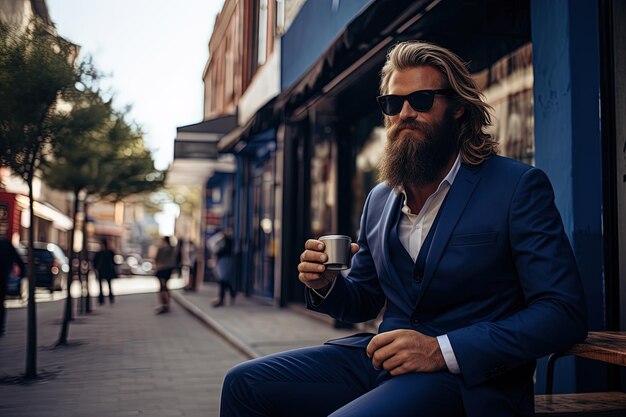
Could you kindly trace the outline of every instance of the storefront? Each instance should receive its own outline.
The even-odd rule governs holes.
[[[204,280],[214,280],[213,271],[209,261],[212,256],[209,243],[210,239],[216,232],[233,226],[233,201],[235,162],[231,155],[220,155],[218,151],[218,142],[226,134],[237,128],[237,115],[225,115],[190,125],[178,127],[176,138],[174,142],[174,161],[168,173],[167,181],[168,185],[198,186],[202,191],[202,202],[196,210],[187,221],[189,225],[195,225],[199,223],[199,227],[190,227],[187,231],[187,235],[177,236],[200,242],[198,250],[203,256],[198,256],[198,267]]]
[[[237,287],[246,294],[258,296],[271,300],[275,298],[276,226],[276,135],[276,130],[272,128],[259,129],[268,126],[254,127],[253,124],[234,133],[232,143],[227,136],[222,144],[221,152],[230,152],[235,155],[237,167],[235,179],[234,197],[234,246],[236,261],[236,277]],[[262,109],[266,119],[274,120],[272,102]]]
[[[217,233],[228,229],[232,230],[234,221],[233,216],[234,177],[236,175],[232,172],[216,172],[206,181],[204,190],[202,229],[204,260],[208,260],[215,257],[210,244],[212,237]],[[212,281],[218,279],[214,275],[213,269],[210,262],[204,262],[204,281]]]

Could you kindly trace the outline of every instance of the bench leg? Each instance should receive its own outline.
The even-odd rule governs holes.
[[[566,355],[563,354],[559,352],[560,353],[554,353],[549,356],[547,364],[546,385],[546,394],[551,395],[553,391],[553,385],[554,367],[556,360]]]

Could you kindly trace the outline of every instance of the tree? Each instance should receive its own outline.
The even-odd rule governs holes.
[[[44,160],[43,169],[46,183],[53,188],[65,191],[71,192],[73,196],[72,225],[69,253],[70,260],[69,281],[67,288],[67,294],[61,330],[56,346],[68,344],[69,323],[72,315],[72,299],[70,291],[74,275],[74,260],[76,256],[74,249],[74,241],[80,194],[96,187],[100,180],[94,167],[103,154],[111,151],[106,139],[113,111],[111,105],[111,101],[105,102],[99,93],[88,87],[79,89],[68,95],[66,111],[59,111],[52,117],[51,122],[55,132],[55,144],[53,154]]]
[[[87,89],[74,95],[67,112],[60,112],[53,118],[56,134],[56,144],[53,156],[45,162],[45,180],[51,187],[71,192],[74,196],[73,225],[72,237],[76,226],[76,216],[78,209],[79,196],[84,193],[83,210],[87,212],[89,198],[105,198],[113,200],[119,200],[129,195],[156,190],[162,186],[163,174],[154,168],[154,163],[151,155],[144,145],[141,129],[126,122],[126,113],[113,111],[111,102],[105,102],[96,91]],[[71,316],[71,299],[68,288],[64,318],[57,345],[65,345],[68,341],[69,323]],[[70,253],[74,259],[74,250],[71,246]]]
[[[33,200],[33,180],[41,163],[43,154],[50,151],[54,144],[54,137],[50,124],[51,117],[54,113],[60,98],[82,78],[91,75],[84,65],[74,66],[73,61],[77,50],[75,46],[54,34],[42,21],[34,19],[24,32],[0,23],[0,147],[3,151],[0,155],[0,164],[8,167],[28,184],[29,200],[30,224],[34,225]],[[28,271],[29,281],[28,326],[26,365],[26,378],[33,378],[37,377],[36,364],[36,314],[33,251],[34,232],[31,226],[28,232]]]

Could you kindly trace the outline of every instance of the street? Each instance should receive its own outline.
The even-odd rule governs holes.
[[[113,280],[113,291],[115,295],[135,294],[140,293],[157,292],[159,288],[158,280],[153,276],[133,276],[131,277],[121,277]],[[38,303],[65,299],[65,291],[56,291],[52,293],[43,288],[36,288],[35,296]],[[20,300],[14,297],[6,300],[6,308],[20,308],[26,306],[26,300]],[[92,271],[88,282],[91,296],[99,294],[98,282]],[[177,278],[171,278],[168,283],[169,289],[178,289],[184,286],[183,279]],[[80,286],[76,280],[72,286],[72,296],[76,298],[80,296]],[[108,291],[105,282],[105,295]]]
[[[176,304],[168,315],[155,315],[153,309],[156,304],[156,294],[119,295],[114,305],[95,306],[95,311],[87,316],[78,316],[70,327],[70,346],[53,348],[59,332],[63,301],[37,302],[38,332],[38,370],[46,379],[26,385],[12,384],[12,378],[23,374],[25,365],[25,344],[26,308],[8,309],[7,332],[0,340],[0,415],[5,417],[100,416],[215,416],[218,412],[221,381],[227,369],[246,358]],[[140,279],[133,284],[133,277],[130,282],[118,281],[120,293],[124,287],[148,283]]]

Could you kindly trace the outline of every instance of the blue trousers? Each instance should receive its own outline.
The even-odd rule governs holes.
[[[482,385],[470,388],[466,387],[461,377],[448,372],[428,373],[412,373],[392,377],[385,371],[376,371],[362,348],[333,345],[328,344],[280,353],[245,362],[233,367],[226,375],[222,389],[220,417],[264,416],[279,417],[319,417],[323,416],[340,417],[355,416],[370,417],[445,417],[449,416],[487,417],[534,416],[532,375],[533,367],[527,367]]]

